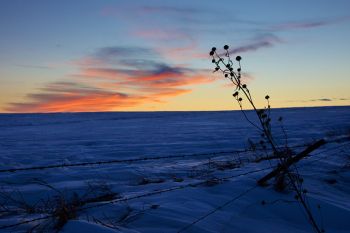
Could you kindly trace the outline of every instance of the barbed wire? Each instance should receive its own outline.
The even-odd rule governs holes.
[[[254,186],[248,189],[231,199],[227,201],[223,204],[213,209],[204,215],[198,218],[192,222],[188,224],[176,232],[179,233],[183,232],[199,222],[211,215],[227,206],[231,204],[240,198],[244,196],[253,190],[258,187],[258,185],[254,185]]]
[[[160,156],[150,157],[146,157],[127,159],[117,159],[113,160],[95,161],[88,162],[72,163],[66,163],[49,165],[37,166],[17,168],[0,169],[0,173],[16,172],[21,171],[38,170],[42,170],[58,168],[70,167],[89,166],[109,164],[126,163],[131,163],[150,160],[154,160],[171,159],[178,158],[206,156],[214,156],[228,154],[243,153],[251,151],[253,151],[247,149],[245,150],[220,151],[219,152],[203,153],[186,154],[174,155]]]
[[[238,195],[227,201],[221,205],[213,209],[204,215],[198,218],[185,226],[178,231],[176,232],[179,233],[183,232],[191,227],[201,221],[218,211],[231,204],[251,191],[255,189],[258,185],[256,185],[246,190]],[[316,155],[331,151],[342,149],[345,145],[346,146],[350,144],[350,142],[338,146],[332,147],[317,153],[316,153],[312,155]],[[326,154],[328,155],[317,159],[316,161],[318,161],[323,158],[328,157],[329,154]],[[308,163],[309,164],[315,162],[314,160]]]
[[[298,166],[301,167],[312,164],[328,157],[332,156],[336,154],[336,152],[330,153],[328,153],[326,152],[336,151],[340,150],[340,152],[343,148],[344,147],[350,145],[350,142],[347,142],[347,143],[329,148],[319,152],[312,154],[314,156],[319,155],[325,153],[327,153],[327,154],[316,159],[310,160],[312,161],[307,161],[300,165]]]
[[[196,187],[198,186],[207,184],[207,180],[203,181],[201,181],[187,184],[173,187],[165,189],[158,190],[151,192],[141,194],[129,197],[121,198],[101,203],[84,207],[78,209],[77,211],[82,211],[94,208],[97,208],[111,204],[128,201],[141,198],[155,195],[170,192],[187,188],[192,187]],[[41,217],[12,224],[11,224],[0,226],[0,230],[5,229],[11,228],[30,223],[55,217],[55,215],[54,214],[51,214]],[[271,169],[271,167],[270,166],[265,168],[253,170],[246,172],[229,176],[228,177],[216,178],[215,181],[220,182],[228,181],[229,180],[235,178],[252,174]]]
[[[233,153],[242,153],[252,151],[254,150],[241,150],[227,151],[208,153],[203,153],[169,156],[148,157],[131,159],[119,160],[100,161],[94,162],[87,162],[71,164],[66,164],[43,166],[9,169],[4,169],[0,170],[0,172],[11,172],[29,170],[37,170],[55,168],[81,166],[95,165],[113,163],[126,163],[149,160],[187,157],[196,156],[217,155]],[[206,184],[208,181],[207,180],[203,181],[197,182],[154,191],[129,197],[116,199],[111,201],[101,203],[80,208],[78,211],[82,211],[94,208],[96,208],[115,203],[124,202],[136,199],[174,191],[191,187],[195,187]],[[255,186],[238,195],[226,202],[222,205],[216,208],[204,215],[182,228],[179,232],[181,232],[226,206],[237,200],[256,187]],[[46,216],[36,218],[12,224],[0,226],[0,229],[6,229],[11,228],[30,223],[55,217],[54,213]],[[214,179],[218,182],[226,181],[230,179],[255,173],[267,170],[274,168],[270,166],[268,167],[234,175],[228,177],[218,178]],[[319,152],[312,155],[316,155],[328,152],[334,150],[340,149],[345,146],[350,144],[350,142],[341,145],[335,146]],[[328,140],[327,143],[338,142],[338,139],[334,140]],[[296,148],[306,146],[304,145],[297,145],[290,148]],[[322,158],[318,158],[317,161],[323,158],[328,156],[323,156]],[[313,163],[315,161],[311,161],[307,164]]]
[[[40,217],[28,220],[22,221],[17,223],[6,225],[0,226],[0,230],[11,228],[17,227],[22,225],[38,221],[48,219],[54,216],[52,215],[48,215],[46,216]]]
[[[13,168],[0,169],[0,173],[10,173],[23,171],[40,170],[53,169],[57,168],[74,167],[90,166],[101,165],[111,164],[124,163],[131,163],[150,160],[155,160],[170,159],[190,157],[209,156],[218,156],[226,154],[233,154],[250,152],[261,151],[266,151],[266,149],[260,148],[253,149],[247,149],[235,150],[203,153],[184,154],[176,155],[157,156],[153,157],[145,157],[129,159],[117,159],[113,160],[95,161],[88,162],[72,163],[65,163],[49,165],[27,167]],[[325,142],[330,143],[337,142],[343,140],[349,140],[350,137],[346,136],[348,137],[343,137],[331,140],[328,140]],[[304,143],[298,145],[290,146],[289,149],[295,149],[300,148],[308,146]]]

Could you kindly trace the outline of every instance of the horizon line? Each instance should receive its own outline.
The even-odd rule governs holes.
[[[143,110],[137,111],[88,111],[74,112],[76,111],[68,112],[70,111],[64,112],[11,112],[0,112],[0,115],[11,115],[19,114],[17,115],[34,114],[71,114],[92,113],[161,113],[170,112],[168,113],[175,112],[173,113],[180,112],[219,112],[238,111],[242,111],[241,109],[223,109],[221,110],[167,110],[145,111],[141,111]],[[271,109],[282,109],[313,108],[320,108],[341,107],[350,107],[350,105],[324,105],[322,106],[302,106],[280,107],[271,107]],[[255,109],[243,109],[243,111],[253,111]]]

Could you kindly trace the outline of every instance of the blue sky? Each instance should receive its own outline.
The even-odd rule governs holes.
[[[66,1],[33,1],[5,0],[0,2],[0,89],[0,112],[106,111],[202,110],[215,110],[236,109],[231,96],[232,90],[223,79],[211,72],[212,67],[208,53],[212,46],[221,47],[226,43],[243,58],[242,63],[246,81],[253,91],[258,104],[262,104],[265,93],[270,94],[273,107],[337,105],[350,105],[349,89],[350,33],[350,1],[342,1],[179,1]]]

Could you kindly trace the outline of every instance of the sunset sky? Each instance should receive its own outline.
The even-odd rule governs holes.
[[[0,0],[0,112],[59,112],[102,111],[167,111],[190,110],[225,110],[238,109],[232,98],[233,88],[220,76],[212,72],[213,66],[208,53],[213,45],[219,49],[227,43],[235,54],[242,56],[243,79],[250,88],[258,106],[263,106],[265,93],[270,95],[272,107],[350,105],[350,0],[265,0],[223,1],[187,0],[158,1],[150,0],[124,1],[110,0]]]

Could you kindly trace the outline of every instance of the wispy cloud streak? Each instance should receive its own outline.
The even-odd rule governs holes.
[[[304,29],[308,29],[326,26],[336,24],[345,22],[350,20],[350,16],[343,16],[345,17],[333,18],[335,19],[321,20],[313,20],[305,21],[291,22],[279,24],[273,26],[269,29],[280,31],[281,30],[289,30]]]
[[[234,48],[230,50],[230,54],[236,54],[254,51],[256,51],[260,49],[274,46],[274,45],[282,42],[283,41],[276,36],[272,35],[267,35],[269,36],[262,36],[253,40],[251,42],[241,46],[235,47]]]

